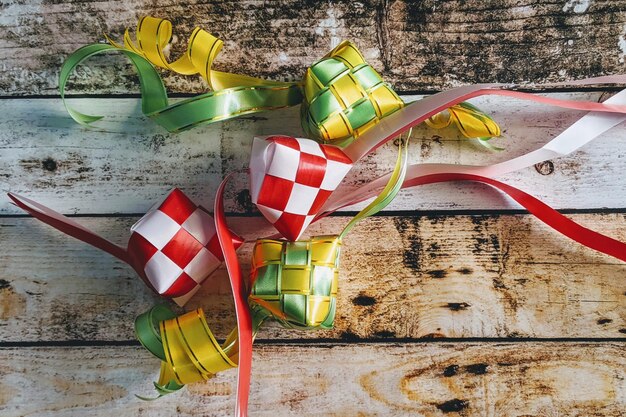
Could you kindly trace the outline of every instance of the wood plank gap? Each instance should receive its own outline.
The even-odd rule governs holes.
[[[396,210],[380,212],[370,217],[409,217],[413,218],[426,217],[444,217],[467,216],[495,216],[526,215],[530,214],[529,211],[522,209],[512,209],[508,210],[504,209],[491,210],[479,209],[462,209],[460,210]],[[622,208],[605,208],[583,209],[558,209],[557,211],[562,214],[626,214],[626,207]],[[116,213],[112,214],[104,213],[80,213],[78,214],[63,214],[69,218],[128,218],[141,217],[146,213]],[[260,218],[263,216],[259,213],[249,213],[227,212],[226,217],[243,218]],[[330,217],[354,217],[359,211],[341,211],[330,214]],[[29,218],[32,217],[27,214],[0,214],[0,219]]]
[[[368,345],[413,344],[433,344],[466,343],[491,343],[506,344],[542,342],[549,343],[607,343],[611,342],[626,343],[626,336],[622,338],[587,338],[583,337],[567,338],[543,338],[539,337],[525,338],[516,337],[502,338],[398,338],[381,339],[373,338],[336,339],[330,338],[308,339],[259,339],[255,341],[255,345],[327,346]],[[20,347],[24,348],[43,347],[80,347],[141,346],[137,340],[108,341],[96,340],[92,341],[84,340],[67,340],[65,341],[31,341],[9,342],[0,342],[0,349]]]
[[[543,88],[512,88],[513,90],[521,92],[537,94],[566,93],[619,92],[626,87],[626,86],[602,85],[587,87],[567,87]],[[87,94],[66,94],[64,98],[69,99],[101,98],[99,99],[129,99],[131,98],[140,99],[142,95],[134,93],[107,93],[99,94],[89,93]],[[45,95],[43,94],[34,94],[32,95],[0,95],[0,100],[31,99],[59,99],[62,97],[58,94]],[[396,93],[402,96],[419,95],[432,95],[442,92],[442,90],[426,90],[396,90]],[[197,95],[206,93],[208,91],[200,91],[192,93],[182,93],[178,92],[168,93],[168,98],[188,98],[197,96]],[[512,86],[517,86],[513,83]]]

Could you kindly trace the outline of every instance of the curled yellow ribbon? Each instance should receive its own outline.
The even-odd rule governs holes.
[[[143,57],[154,65],[184,75],[191,75],[198,74],[205,80],[214,91],[237,87],[266,86],[291,86],[295,83],[278,82],[244,75],[211,70],[213,63],[223,46],[223,41],[202,29],[196,26],[189,38],[186,52],[172,63],[168,61],[165,50],[172,37],[172,25],[169,20],[147,16],[141,18],[138,22],[136,32],[136,41],[132,40],[129,29],[126,29],[123,38],[124,42],[122,46],[105,35],[110,44],[117,48],[131,51]]]
[[[88,57],[113,49],[120,50],[129,57],[138,71],[142,89],[142,105],[144,113],[169,131],[181,131],[201,124],[217,122],[246,114],[287,107],[302,103],[301,117],[303,128],[311,138],[339,146],[346,146],[389,115],[405,106],[404,102],[366,61],[354,44],[346,40],[308,68],[302,82],[280,82],[242,75],[212,70],[212,66],[223,45],[222,41],[200,28],[195,28],[188,41],[186,52],[176,60],[168,60],[166,50],[172,35],[172,24],[168,20],[151,17],[144,17],[139,20],[136,31],[136,40],[132,40],[129,29],[125,31],[123,45],[107,37],[111,45],[93,44],[79,49],[68,58],[61,69],[59,87],[63,98],[66,83],[72,70]],[[443,127],[455,122],[464,136],[484,138],[499,135],[499,128],[494,121],[475,107],[461,103],[443,115],[436,115],[426,122],[432,127]],[[184,75],[198,74],[212,87],[210,92],[170,105],[159,75],[152,66],[163,68]],[[68,111],[77,122],[87,125],[102,118],[80,113],[66,105]]]

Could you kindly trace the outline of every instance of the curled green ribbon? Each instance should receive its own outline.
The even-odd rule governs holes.
[[[84,114],[70,107],[65,99],[65,90],[67,82],[74,69],[89,57],[109,51],[119,51],[128,57],[135,67],[139,77],[143,113],[170,132],[183,131],[199,125],[221,121],[248,114],[298,105],[302,100],[301,90],[298,83],[290,83],[276,82],[233,74],[210,71],[210,66],[221,45],[221,41],[205,32],[197,30],[192,37],[186,56],[189,66],[192,62],[199,66],[199,60],[205,64],[204,74],[211,85],[226,87],[183,100],[170,105],[162,80],[152,63],[156,60],[155,56],[160,57],[161,66],[165,66],[162,55],[154,51],[149,54],[136,47],[126,48],[116,44],[91,44],[77,50],[65,61],[60,71],[59,86],[61,97],[68,112],[75,121],[83,125],[89,125],[103,117]],[[151,40],[155,42],[162,37],[157,25],[147,43]],[[140,22],[163,22],[168,22],[161,19],[145,18]],[[175,63],[167,68],[176,69],[182,66]],[[161,52],[162,42],[157,51]]]
[[[127,30],[124,36],[124,45],[118,44],[108,38],[110,45],[94,44],[81,48],[68,57],[61,70],[59,83],[60,93],[67,111],[79,124],[88,125],[103,117],[83,114],[69,106],[65,100],[65,90],[68,79],[74,68],[91,56],[109,51],[119,51],[125,54],[135,66],[140,80],[143,113],[170,132],[182,131],[199,125],[231,119],[239,116],[301,104],[301,120],[303,128],[311,138],[343,147],[349,144],[382,119],[404,107],[405,103],[366,61],[353,43],[344,41],[308,68],[301,82],[278,82],[236,74],[213,71],[211,67],[222,46],[222,41],[197,27],[190,37],[187,50],[183,56],[171,63],[166,59],[164,50],[172,35],[171,23],[164,19],[145,17],[138,22],[137,42],[133,42]],[[436,115],[426,122],[432,127],[440,128],[454,123],[465,137],[482,138],[500,135],[500,128],[489,116],[467,103],[462,103],[449,109],[449,113]],[[154,66],[160,67],[185,75],[200,74],[214,90],[170,105],[161,79]]]

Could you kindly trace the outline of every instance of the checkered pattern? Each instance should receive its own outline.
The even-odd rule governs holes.
[[[264,140],[258,137],[254,140],[250,165],[251,191],[252,200],[267,219],[287,239],[293,241],[297,240],[351,168],[352,162],[339,148],[328,145],[322,145],[312,140],[281,136],[272,136]]]
[[[302,105],[302,121],[307,135],[317,140],[343,146],[347,145],[383,118],[403,107],[404,102],[370,65],[366,63],[362,55],[352,43],[344,41],[325,57],[310,67],[304,79],[305,100]]]
[[[249,301],[253,310],[260,309],[263,315],[269,315],[287,327],[306,328],[332,328],[335,316],[339,261],[341,243],[338,236],[319,236],[305,241],[289,242],[282,240],[263,239],[256,242],[253,252],[251,276],[252,289]]]
[[[195,204],[178,189],[174,189],[162,202],[152,209],[135,224],[131,228],[131,235],[128,246],[128,250],[133,266],[146,282],[157,292],[163,296],[173,298],[179,305],[183,305],[200,287],[201,283],[223,262],[223,257],[216,233],[213,218],[201,207]],[[236,248],[243,243],[238,238],[234,238]]]

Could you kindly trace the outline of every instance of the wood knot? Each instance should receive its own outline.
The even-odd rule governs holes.
[[[446,277],[447,273],[445,270],[432,270],[427,272],[427,274],[431,276],[433,278],[440,279]]]
[[[487,373],[488,364],[479,363],[475,364],[467,365],[465,368],[467,372],[477,375],[482,375]]]
[[[440,404],[436,404],[436,407],[444,413],[458,412],[468,407],[469,403],[468,401],[459,399],[453,399]]]
[[[535,164],[535,168],[538,173],[542,175],[549,175],[553,173],[554,171],[554,166],[553,162],[548,160],[549,161],[546,161]]]
[[[465,310],[466,309],[471,306],[471,305],[465,302],[457,303],[451,302],[453,303],[448,303],[447,306],[450,310],[455,311]]]
[[[42,167],[43,169],[48,171],[53,172],[57,169],[57,165],[56,161],[51,158],[47,158],[42,161]]]
[[[371,306],[375,304],[377,302],[375,298],[364,294],[360,294],[352,300],[352,304],[359,306]]]
[[[444,369],[443,374],[446,377],[451,377],[457,374],[458,372],[459,366],[455,364],[451,365],[450,365]]]

